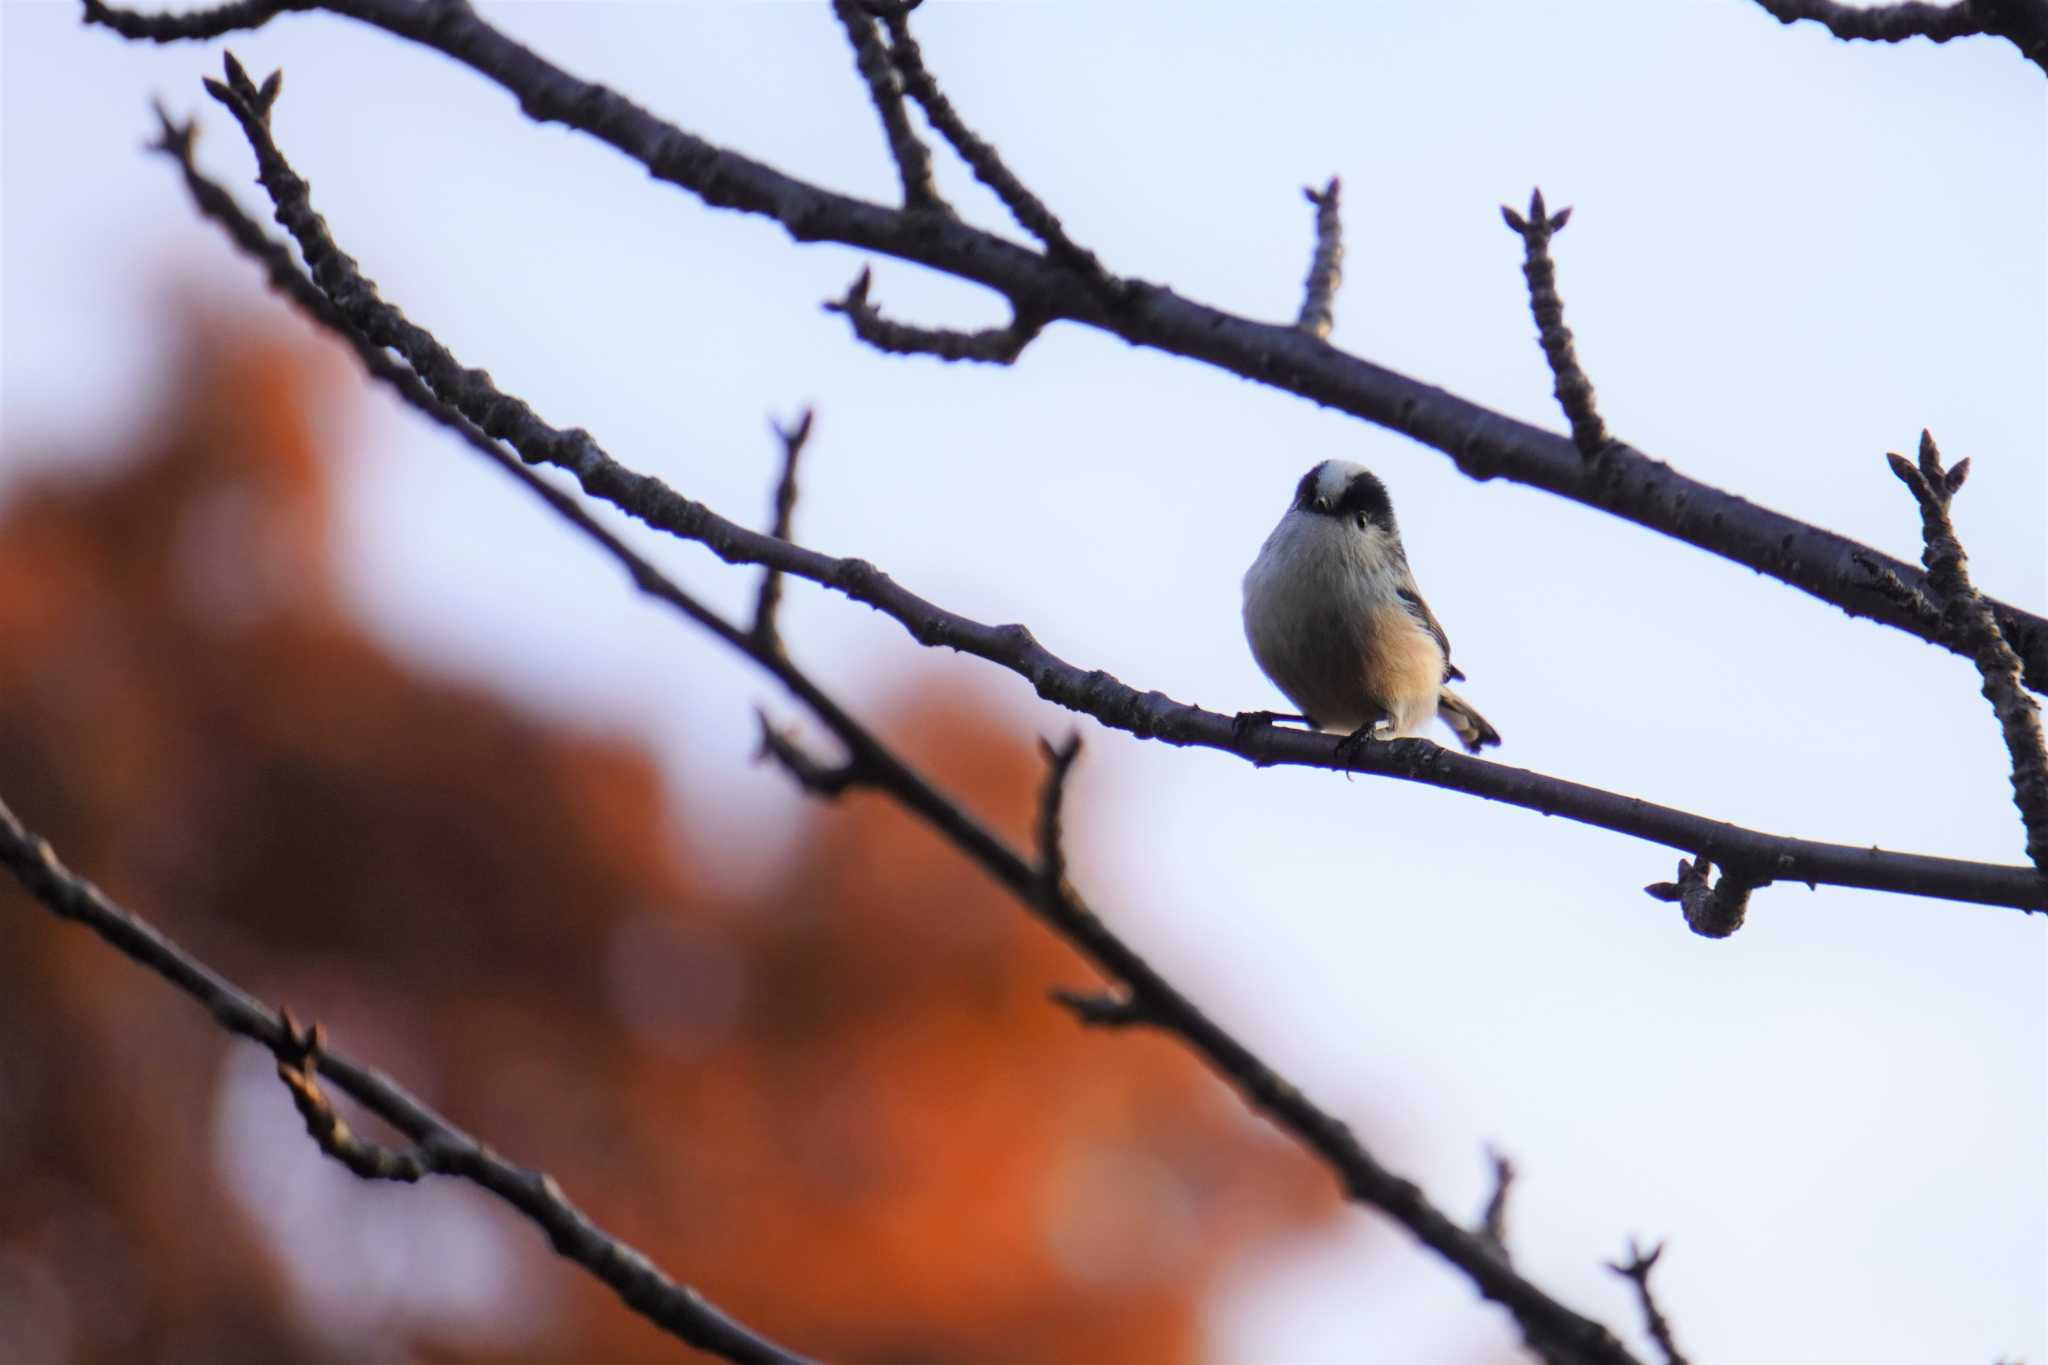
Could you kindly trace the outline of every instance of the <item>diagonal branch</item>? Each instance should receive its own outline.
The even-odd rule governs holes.
[[[1803,20],[1821,23],[1838,39],[1895,43],[1922,36],[1938,44],[1965,36],[1992,35],[2008,39],[2031,61],[2048,72],[2048,5],[2038,0],[1964,0],[1943,4],[1913,2],[1870,5],[1849,5],[1830,0],[1756,0],[1760,7],[1786,25]]]
[[[1554,1344],[1557,1359],[1623,1365],[1633,1360],[1609,1330],[1555,1301],[1500,1260],[1481,1235],[1465,1229],[1434,1206],[1416,1185],[1385,1169],[1342,1122],[1325,1113],[1172,985],[1083,902],[1064,877],[1049,880],[1047,857],[1035,862],[1008,845],[932,785],[841,707],[787,657],[701,605],[577,504],[487,440],[472,443],[626,568],[637,588],[669,604],[778,680],[833,734],[849,755],[837,768],[819,763],[764,723],[764,748],[809,789],[828,796],[858,785],[889,794],[979,864],[1029,910],[1115,981],[1144,1020],[1177,1036],[1245,1095],[1247,1101],[1329,1165],[1351,1198],[1383,1210],[1468,1276],[1484,1296],[1508,1308],[1528,1338]],[[257,89],[232,65],[223,97],[255,139],[262,120],[252,101]],[[315,287],[301,274],[286,290],[296,298]],[[266,178],[282,182],[283,176],[267,166]],[[1056,814],[1047,827],[1056,846]],[[359,335],[358,351],[374,344]],[[1057,811],[1058,791],[1046,803]]]
[[[876,18],[855,0],[832,0],[833,10],[855,52],[857,68],[866,85],[880,120],[903,186],[905,207],[915,210],[951,212],[934,185],[930,152],[912,127],[904,101],[903,84],[876,29]]]
[[[1021,625],[992,626],[958,615],[906,590],[865,560],[828,556],[742,527],[652,478],[620,466],[585,431],[550,427],[521,401],[497,390],[483,371],[466,369],[431,335],[382,300],[332,238],[307,198],[306,187],[280,155],[254,99],[259,92],[241,75],[248,96],[220,87],[257,152],[263,182],[277,198],[279,219],[293,229],[310,267],[350,329],[377,346],[398,349],[437,397],[483,430],[507,440],[528,463],[550,463],[575,475],[586,490],[658,529],[704,544],[727,561],[776,567],[836,590],[897,619],[920,644],[950,647],[991,661],[1022,675],[1047,699],[1140,737],[1225,750],[1259,765],[1284,763],[1377,774],[1457,790],[1633,835],[1751,871],[1752,879],[1835,884],[2026,908],[2048,908],[2048,884],[2034,871],[1773,836],[1572,782],[1452,753],[1421,739],[1351,746],[1340,752],[1331,736],[1255,725],[1133,688],[1104,672],[1079,668],[1048,651]],[[221,194],[200,204],[210,215],[223,211]]]
[[[890,33],[889,57],[932,124],[943,135],[982,183],[995,193],[1019,224],[1044,243],[1052,259],[1073,272],[1096,298],[1114,310],[1126,302],[1127,284],[1110,274],[1093,252],[1075,242],[1052,211],[1016,177],[993,146],[978,136],[964,122],[924,63],[921,50],[910,31],[908,8],[888,8],[880,14]]]
[[[1557,288],[1555,265],[1549,254],[1549,240],[1567,225],[1572,211],[1569,206],[1553,215],[1547,214],[1540,188],[1532,191],[1527,218],[1503,204],[1501,211],[1506,224],[1525,241],[1524,273],[1541,345],[1554,377],[1554,393],[1567,417],[1580,455],[1590,461],[1601,455],[1611,440],[1595,406],[1593,386],[1576,356],[1572,333],[1563,320],[1563,302]]]
[[[1981,690],[1998,719],[2011,761],[2011,784],[2026,833],[2026,852],[2037,868],[2048,876],[2048,752],[2045,748],[2037,703],[2022,689],[2020,661],[1999,630],[1990,608],[1970,580],[1967,557],[1950,517],[1949,506],[1968,474],[1968,458],[1945,470],[1931,433],[1922,431],[1918,467],[1895,452],[1888,457],[1892,470],[1916,498],[1922,514],[1923,558],[1933,590],[1943,603],[1944,626],[1975,661],[1982,681]]]
[[[804,1359],[757,1335],[660,1270],[645,1255],[606,1232],[570,1201],[551,1177],[505,1160],[381,1073],[321,1046],[316,1033],[310,1038],[149,924],[106,898],[98,889],[63,866],[46,842],[29,832],[0,800],[0,862],[49,912],[81,924],[200,1003],[226,1032],[253,1040],[271,1051],[322,1149],[365,1178],[412,1179],[429,1172],[461,1176],[500,1198],[544,1231],[557,1253],[582,1265],[643,1317],[700,1350],[750,1365],[802,1365]],[[409,1157],[364,1141],[317,1117],[326,1104],[311,1076],[313,1068],[416,1144]]]
[[[1140,281],[1125,282],[1122,306],[1112,310],[1063,263],[961,222],[869,203],[820,188],[689,133],[607,89],[565,73],[453,0],[258,0],[195,16],[150,16],[85,0],[85,19],[131,38],[171,42],[256,26],[280,13],[317,6],[444,53],[507,89],[530,118],[577,128],[645,166],[651,175],[695,194],[710,206],[760,215],[779,223],[797,240],[839,242],[912,261],[1031,303],[1042,321],[1070,320],[1105,329],[1132,343],[1195,359],[1357,416],[1440,450],[1473,478],[1506,477],[1626,519],[1757,571],[1845,610],[1952,649],[1937,628],[1881,587],[1872,566],[1917,592],[1925,574],[1856,541],[1701,483],[1620,442],[1608,446],[1597,478],[1570,440],[1331,347],[1294,329],[1229,314]],[[1993,600],[1999,626],[2025,664],[2028,688],[2048,692],[2048,619]]]
[[[1304,297],[1295,326],[1303,334],[1326,340],[1333,328],[1335,296],[1342,282],[1343,243],[1339,204],[1340,180],[1333,176],[1322,191],[1304,187],[1304,195],[1315,208],[1315,244],[1304,288]]]

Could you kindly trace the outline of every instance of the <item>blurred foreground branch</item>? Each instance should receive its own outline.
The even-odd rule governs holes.
[[[150,969],[205,1007],[224,1031],[255,1041],[271,1052],[321,1148],[363,1178],[412,1180],[429,1173],[459,1176],[494,1194],[539,1227],[559,1254],[583,1266],[644,1318],[699,1349],[745,1365],[803,1365],[804,1359],[756,1334],[668,1275],[640,1252],[606,1232],[569,1200],[551,1176],[510,1163],[382,1074],[323,1046],[314,1030],[304,1033],[140,918],[114,903],[63,865],[46,842],[29,832],[0,798],[0,862],[50,912],[88,927],[132,960]],[[415,1144],[410,1153],[396,1153],[347,1134],[311,1078],[314,1069]]]

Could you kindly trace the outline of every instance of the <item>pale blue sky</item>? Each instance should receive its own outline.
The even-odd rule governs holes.
[[[798,532],[982,620],[1022,619],[1066,658],[1222,711],[1278,705],[1239,635],[1236,582],[1303,469],[1329,455],[1371,464],[1392,487],[1417,573],[1513,763],[1785,833],[2011,862],[2022,857],[1997,731],[1968,664],[1640,529],[1522,486],[1471,483],[1433,450],[1236,378],[1061,325],[1008,372],[878,356],[821,309],[865,264],[857,251],[795,245],[765,221],[709,211],[587,139],[524,122],[506,95],[441,58],[332,17],[300,16],[231,41],[252,70],[287,69],[276,129],[347,248],[406,310],[557,423],[587,425],[615,455],[740,518],[762,513],[775,462],[765,419],[819,406]],[[1555,247],[1570,321],[1614,432],[1697,478],[1913,558],[1918,519],[1882,461],[1927,427],[1974,471],[1956,512],[1981,584],[2037,611],[2048,604],[2048,135],[2042,75],[2000,42],[1848,47],[1735,0],[1333,5],[934,3],[916,19],[929,60],[966,115],[1111,267],[1256,316],[1292,317],[1310,241],[1301,185],[1343,175],[1348,239],[1335,343],[1520,417],[1561,428],[1498,207],[1537,184],[1576,214]],[[1673,872],[1665,850],[1434,790],[1243,765],[1085,726],[1076,875],[1131,938],[1452,1209],[1478,1209],[1489,1141],[1518,1158],[1517,1260],[1547,1287],[1641,1341],[1627,1287],[1600,1268],[1630,1234],[1671,1240],[1659,1281],[1684,1345],[1700,1360],[1856,1362],[2048,1358],[2048,1054],[2043,925],[2010,913],[1856,892],[1771,888],[1733,941],[1701,941],[1637,889]],[[708,845],[785,823],[797,804],[777,774],[751,765],[753,701],[794,711],[726,653],[636,600],[612,569],[478,462],[379,396],[365,401],[344,540],[350,591],[389,641],[418,661],[651,744],[671,762],[681,825]],[[245,148],[198,88],[220,46],[147,48],[82,29],[70,4],[4,6],[4,449],[88,440],[145,414],[163,343],[151,292],[190,275],[275,309],[142,144],[152,93],[204,120],[203,161],[257,204]],[[525,41],[711,139],[837,188],[888,198],[894,176],[837,27],[822,4],[547,4],[488,11]],[[1221,1360],[1466,1360],[1512,1339],[1461,1278],[1362,1212],[1324,1241],[1245,1271],[1214,1317]],[[988,666],[919,652],[892,622],[795,584],[785,625],[796,651],[873,706],[917,676],[995,696],[1020,736],[1073,723]],[[1002,316],[986,293],[882,260],[873,292],[898,317],[965,326]],[[694,548],[647,542],[714,601],[742,603],[753,584]],[[945,154],[941,182],[978,222],[1011,229]]]

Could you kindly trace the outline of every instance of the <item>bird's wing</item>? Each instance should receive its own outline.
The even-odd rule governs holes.
[[[1396,590],[1403,605],[1414,619],[1433,636],[1443,653],[1445,669],[1444,681],[1463,680],[1466,676],[1450,661],[1450,643],[1441,625],[1417,590],[1412,585]]]

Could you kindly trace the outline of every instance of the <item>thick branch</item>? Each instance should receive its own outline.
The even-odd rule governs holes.
[[[1474,478],[1506,477],[1609,512],[1764,573],[1854,614],[1944,645],[1940,632],[1873,582],[1872,564],[1916,591],[1925,583],[1921,571],[1859,543],[1695,481],[1617,441],[1591,470],[1570,441],[1341,351],[1285,325],[1263,324],[1217,310],[1140,281],[1124,281],[1124,304],[1112,310],[1062,263],[950,218],[907,212],[823,190],[664,122],[616,93],[563,72],[457,3],[415,4],[408,0],[326,0],[318,5],[442,52],[509,90],[530,118],[578,128],[644,165],[652,175],[696,194],[711,206],[761,215],[780,223],[799,241],[834,241],[913,261],[1031,303],[1044,321],[1071,320],[1105,329],[1131,342],[1199,360],[1358,416],[1440,450]],[[253,26],[288,8],[314,7],[315,0],[230,6],[234,22],[145,16],[86,0],[85,18],[131,37],[173,41]],[[2048,692],[2048,620],[1994,600],[2000,627],[2024,662],[2028,687]]]
[[[1995,35],[2011,42],[2031,61],[2048,72],[2048,5],[2038,0],[1958,0],[1957,4],[1901,3],[1874,5],[1850,5],[1828,0],[1756,0],[1760,7],[1786,25],[1805,19],[1824,25],[1836,38],[1894,43],[1921,36],[1939,44],[1965,36]]]
[[[2009,752],[2014,799],[2026,832],[2026,852],[2037,868],[2048,876],[2048,750],[2044,745],[2038,705],[2022,690],[2020,661],[1999,630],[1990,608],[1970,580],[1967,557],[1950,517],[1949,506],[1968,474],[1968,459],[1945,470],[1931,433],[1921,432],[1918,467],[1895,452],[1888,457],[1893,471],[1914,495],[1922,515],[1923,558],[1933,590],[1942,601],[1945,627],[1976,663],[1981,679],[1981,690],[1996,715]]]
[[[282,160],[259,113],[245,105],[237,112],[264,169],[263,181],[279,198],[279,216],[297,235],[306,259],[352,329],[375,345],[397,348],[439,397],[484,430],[508,441],[528,463],[551,463],[575,475],[586,490],[659,529],[702,543],[729,562],[769,566],[819,583],[893,616],[920,642],[974,654],[1022,675],[1047,699],[1140,737],[1225,750],[1259,765],[1282,763],[1373,773],[1457,790],[1615,830],[1748,870],[1753,879],[1835,884],[2026,908],[2048,907],[2048,885],[2033,869],[2004,867],[1773,836],[1559,779],[1452,753],[1424,740],[1354,745],[1340,754],[1332,737],[1269,726],[1240,727],[1236,719],[1174,701],[1155,691],[1141,693],[1106,673],[1081,669],[1049,652],[1021,625],[992,626],[958,615],[912,593],[864,560],[828,556],[739,526],[655,479],[619,466],[585,431],[550,427],[520,401],[497,390],[483,371],[466,369],[433,338],[376,295],[306,201],[304,184]],[[217,215],[219,202],[201,199],[201,209]]]
[[[1611,440],[1596,409],[1593,386],[1576,356],[1572,333],[1563,320],[1563,303],[1556,285],[1555,265],[1549,254],[1549,240],[1569,223],[1571,208],[1548,215],[1540,189],[1533,190],[1526,219],[1504,204],[1502,214],[1509,227],[1522,237],[1525,245],[1524,274],[1542,348],[1554,377],[1554,393],[1570,424],[1575,444],[1583,458],[1594,459]]]
[[[309,1065],[417,1145],[412,1173],[404,1157],[326,1125],[316,1116],[326,1101],[293,1093],[323,1149],[367,1178],[412,1179],[428,1171],[461,1176],[496,1195],[544,1230],[557,1253],[584,1266],[642,1316],[700,1350],[751,1365],[800,1365],[804,1359],[760,1337],[669,1277],[640,1252],[602,1230],[567,1198],[550,1176],[509,1163],[381,1073],[324,1048],[140,918],[108,900],[96,887],[64,868],[46,842],[27,831],[0,800],[0,861],[49,911],[88,927],[126,956],[156,973],[205,1007],[223,1029],[261,1044],[278,1059],[281,1075],[291,1071],[317,1097]]]

